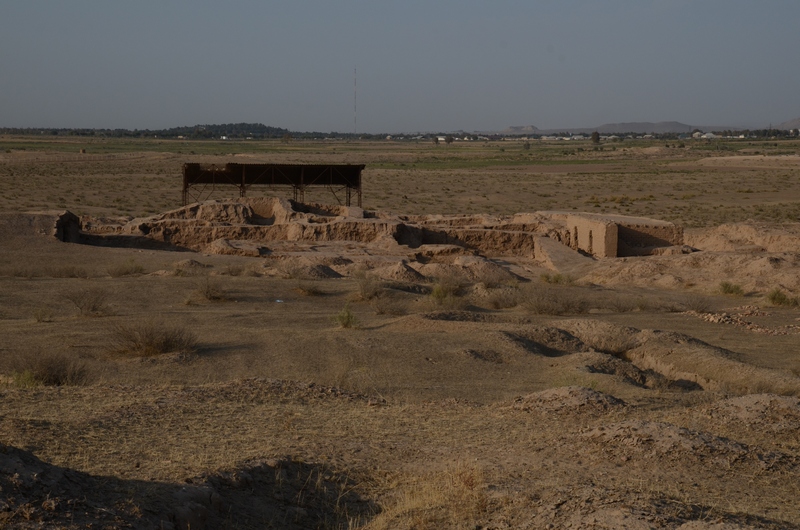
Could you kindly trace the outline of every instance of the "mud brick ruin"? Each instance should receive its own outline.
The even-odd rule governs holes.
[[[599,258],[660,254],[666,248],[683,245],[683,228],[667,221],[632,216],[583,213],[553,212],[539,212],[543,215],[565,224],[568,230],[568,236],[565,241],[571,248]]]

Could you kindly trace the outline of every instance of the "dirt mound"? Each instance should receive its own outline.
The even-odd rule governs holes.
[[[146,482],[93,476],[46,463],[28,452],[0,443],[0,526],[12,528],[120,528],[124,527],[199,530],[233,526],[250,528],[278,526],[282,528],[339,527],[351,517],[367,518],[376,512],[376,506],[357,492],[357,484],[344,473],[324,466],[285,458],[245,463],[239,468],[186,479],[185,484]]]
[[[256,378],[231,381],[226,383],[218,383],[188,388],[180,392],[188,399],[203,401],[230,401],[256,403],[278,400],[290,400],[294,402],[307,402],[334,399],[368,402],[370,398],[362,394],[335,387],[320,385],[310,382]]]
[[[439,310],[426,313],[420,315],[422,319],[440,321],[463,322],[494,322],[499,321],[495,315],[470,311],[448,310]]]
[[[373,276],[382,280],[393,281],[408,283],[415,283],[425,281],[425,277],[416,270],[410,266],[406,260],[402,260],[396,264],[375,268],[370,272]]]
[[[549,357],[557,357],[586,350],[586,345],[574,335],[563,329],[548,327],[532,327],[516,332],[501,332],[502,338],[521,348],[526,352]]]
[[[784,395],[800,395],[800,378],[787,372],[750,365],[736,360],[733,352],[713,346],[689,336],[677,333],[654,330],[641,330],[591,319],[576,319],[557,322],[558,326],[573,334],[589,348],[613,355],[633,364],[638,370],[662,375],[680,388],[721,390],[748,393],[768,391]]]
[[[778,286],[791,291],[800,290],[800,254],[786,251],[798,248],[797,243],[791,245],[781,248],[781,252],[765,252],[761,248],[744,253],[740,248],[737,252],[698,252],[688,255],[666,256],[653,256],[645,260],[640,259],[622,258],[600,261],[582,280],[600,285],[632,285],[641,287],[684,288],[689,285],[705,286],[707,291],[716,291],[722,279],[739,285],[746,291],[766,291]]]
[[[611,447],[617,456],[639,458],[643,459],[664,458],[683,462],[692,461],[707,467],[711,466],[729,469],[734,465],[743,465],[752,466],[759,470],[776,469],[790,470],[796,467],[795,459],[782,453],[772,452],[760,452],[742,443],[705,432],[694,431],[668,423],[639,420],[633,420],[599,426],[591,429],[581,435],[586,439]]]
[[[679,333],[650,330],[643,330],[638,337],[639,345],[624,352],[623,357],[641,369],[651,369],[673,380],[695,383],[705,389],[731,391],[739,393],[748,393],[763,392],[766,388],[771,392],[784,395],[797,395],[800,391],[800,379],[787,372],[755,366],[735,360],[733,352],[712,346],[704,342]]]
[[[785,252],[790,249],[800,248],[800,223],[787,224],[779,226],[751,222],[747,223],[724,224],[713,228],[691,230],[685,236],[686,244],[701,250],[708,250],[729,252],[738,251]]]
[[[281,260],[277,263],[276,268],[283,277],[297,279],[313,279],[336,278],[342,278],[341,274],[328,265],[321,263],[317,259],[305,257],[295,257],[293,258],[286,258]]]
[[[624,401],[609,395],[579,386],[567,386],[534,393],[519,397],[512,401],[508,406],[514,409],[528,412],[537,411],[554,413],[567,411],[576,412],[607,412],[620,409],[626,405]]]
[[[188,528],[218,528],[228,526],[247,528],[276,527],[291,529],[312,528],[337,528],[345,526],[351,519],[367,519],[377,511],[375,503],[359,494],[357,483],[346,474],[327,466],[295,460],[287,458],[248,462],[237,468],[203,476],[190,480],[196,484],[195,489],[205,493],[201,500],[191,493],[187,497],[196,514],[205,508],[207,515],[204,522],[201,518],[198,526],[192,525]]]
[[[206,253],[212,254],[245,256],[254,257],[258,257],[270,254],[270,251],[267,247],[251,241],[231,240],[221,238],[212,242],[204,249]]]
[[[631,327],[621,326],[594,319],[575,319],[557,322],[559,326],[571,333],[585,344],[585,348],[591,348],[605,353],[618,354],[634,348],[639,344],[640,336],[640,330]]]
[[[575,354],[574,361],[585,363],[584,368],[587,372],[610,375],[619,381],[643,388],[660,389],[670,388],[688,390],[700,390],[699,385],[684,381],[674,381],[651,369],[643,370],[632,363],[605,353],[591,351]]]
[[[800,428],[800,398],[770,394],[755,394],[721,400],[707,407],[704,411],[711,417],[725,421],[741,422],[755,428],[776,431],[795,431]]]

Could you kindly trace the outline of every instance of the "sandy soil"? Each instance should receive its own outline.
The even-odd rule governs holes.
[[[800,528],[800,436],[800,313],[791,301],[800,295],[797,222],[729,222],[686,231],[693,253],[595,260],[569,251],[543,259],[535,238],[558,238],[559,228],[527,209],[524,217],[490,208],[446,216],[419,204],[399,222],[397,210],[361,210],[260,199],[209,203],[176,210],[174,204],[132,217],[123,208],[88,211],[65,204],[81,217],[84,233],[65,243],[52,235],[61,211],[36,213],[5,209],[0,220],[0,528],[673,528],[696,529]],[[641,165],[673,156],[677,149],[660,147],[637,153]],[[415,239],[400,225],[448,234],[449,241]],[[382,151],[389,162],[411,163],[407,152]],[[143,154],[138,172],[163,159]],[[153,338],[153,350],[139,350],[131,336],[142,342]],[[773,290],[784,293],[785,304],[774,305]],[[723,280],[740,290],[719,291]]]

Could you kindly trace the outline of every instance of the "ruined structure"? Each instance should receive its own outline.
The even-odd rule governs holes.
[[[568,231],[568,243],[571,248],[593,256],[602,258],[659,254],[666,248],[683,245],[683,229],[671,222],[653,219],[620,215],[561,212],[541,212],[542,214],[565,224]]]
[[[245,197],[252,186],[285,187],[292,189],[295,201],[304,202],[305,189],[310,186],[326,186],[341,204],[338,193],[344,193],[344,204],[350,207],[352,194],[356,194],[358,207],[362,204],[361,172],[365,165],[329,164],[249,164],[229,163],[222,166],[211,164],[187,163],[183,167],[183,183],[182,194],[184,206],[191,202],[199,202],[209,198],[212,192],[219,186],[237,186],[240,197]]]
[[[313,267],[325,267],[326,273],[345,276],[362,269],[381,270],[391,279],[439,277],[444,267],[469,277],[479,277],[477,270],[493,270],[525,276],[532,266],[580,275],[595,264],[597,258],[660,253],[682,243],[682,230],[671,223],[648,219],[562,212],[525,213],[508,216],[472,215],[396,215],[354,207],[301,203],[286,199],[260,197],[201,202],[151,217],[114,222],[83,218],[81,238],[83,242],[96,245],[129,246],[168,250],[188,250],[207,253],[260,257],[279,262],[299,260]]]

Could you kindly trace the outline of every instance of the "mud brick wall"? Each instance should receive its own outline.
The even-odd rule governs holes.
[[[617,257],[618,228],[616,224],[607,220],[599,219],[591,219],[584,217],[569,215],[566,221],[570,236],[570,245],[573,249],[582,251],[596,257]]]
[[[653,225],[620,225],[618,229],[618,234],[619,240],[628,246],[637,248],[675,246],[683,244],[683,231],[682,227],[671,225],[651,226]]]

